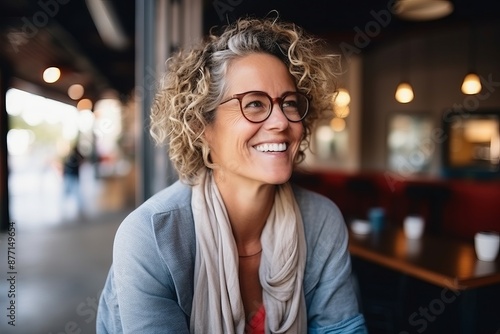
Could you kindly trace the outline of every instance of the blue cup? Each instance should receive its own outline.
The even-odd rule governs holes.
[[[368,218],[370,222],[373,231],[376,232],[380,231],[384,228],[385,222],[385,211],[383,208],[379,207],[373,207],[375,208],[371,208],[368,212]]]

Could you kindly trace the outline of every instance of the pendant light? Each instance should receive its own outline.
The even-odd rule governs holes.
[[[424,21],[440,19],[451,14],[454,8],[453,4],[448,0],[397,0],[395,3],[395,14],[402,19],[414,21]]]
[[[475,26],[472,26],[469,32],[469,40],[468,61],[469,71],[465,77],[463,82],[461,88],[462,93],[469,95],[477,94],[482,90],[481,82],[479,77],[474,69],[476,62],[476,54],[477,50],[476,39]]]
[[[401,65],[401,72],[402,80],[398,85],[395,94],[395,98],[398,102],[403,103],[408,103],[412,101],[414,97],[413,89],[408,79],[409,75],[409,56],[410,58],[409,46],[405,48],[403,44],[401,47],[401,57],[400,61]]]
[[[403,103],[408,103],[412,101],[414,97],[414,95],[412,87],[409,82],[406,82],[402,81],[397,87],[395,95],[395,98],[398,102]]]
[[[469,95],[473,95],[478,93],[481,91],[482,87],[479,76],[475,73],[473,72],[469,72],[465,77],[461,87],[461,91],[465,94]]]

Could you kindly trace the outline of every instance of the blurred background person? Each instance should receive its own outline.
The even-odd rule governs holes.
[[[80,168],[85,159],[79,150],[76,143],[64,160],[62,168],[63,176],[63,184],[64,188],[63,195],[63,211],[67,214],[71,212],[71,208],[75,208],[77,216],[82,216],[84,212],[84,201],[82,191],[80,184]]]

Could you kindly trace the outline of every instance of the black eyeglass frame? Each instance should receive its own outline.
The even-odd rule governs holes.
[[[309,111],[310,102],[310,98],[306,94],[296,91],[287,91],[280,97],[273,98],[265,92],[261,91],[249,91],[241,93],[232,95],[233,96],[219,104],[220,105],[224,104],[236,98],[239,101],[240,111],[245,119],[252,123],[261,123],[267,120],[271,115],[274,104],[278,102],[279,107],[282,112],[289,122],[296,123],[301,122],[307,115]],[[271,103],[267,115],[262,120],[258,121],[249,120],[243,111],[242,100],[244,96],[253,93],[257,93],[265,95]],[[304,97],[307,103],[306,106],[306,110],[299,120],[290,120],[284,111],[282,105],[286,97],[291,95],[299,95]]]

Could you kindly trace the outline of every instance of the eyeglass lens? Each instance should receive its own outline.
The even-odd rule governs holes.
[[[262,92],[251,92],[244,95],[241,99],[241,106],[244,116],[249,120],[253,122],[259,122],[264,121],[268,117],[272,110],[273,104],[272,98]],[[281,109],[288,120],[293,122],[297,122],[303,119],[308,110],[308,100],[304,95],[297,93],[289,93],[278,99]]]

